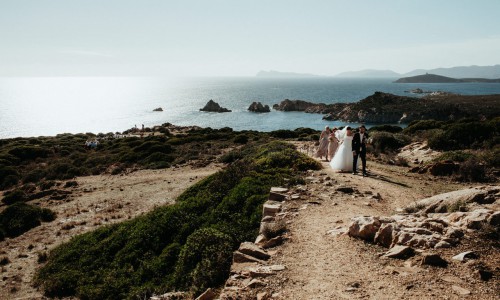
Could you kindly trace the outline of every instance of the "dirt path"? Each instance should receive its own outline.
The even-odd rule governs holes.
[[[456,299],[461,298],[452,291],[452,285],[457,284],[472,291],[468,299],[499,299],[498,294],[500,290],[498,284],[488,284],[474,279],[465,266],[454,263],[451,267],[445,269],[427,268],[420,267],[418,261],[380,258],[379,255],[388,249],[350,238],[345,235],[336,235],[329,232],[339,227],[346,227],[353,216],[366,215],[385,216],[394,214],[396,210],[424,197],[461,188],[464,186],[434,179],[425,175],[408,174],[406,168],[387,166],[369,162],[370,178],[357,175],[335,173],[324,161],[323,170],[312,173],[306,186],[309,195],[298,202],[290,201],[286,209],[297,212],[295,217],[288,219],[288,225],[290,240],[280,247],[276,248],[277,253],[272,257],[272,263],[285,265],[287,269],[270,281],[277,299]],[[355,193],[346,193],[335,190],[340,186],[347,186],[355,189]],[[461,249],[449,249],[450,253],[458,254]],[[382,196],[380,200],[373,198],[378,193]],[[320,204],[310,204],[311,200]],[[449,281],[442,280],[443,275]]]
[[[74,236],[97,228],[100,226],[129,219],[150,211],[160,205],[172,204],[178,195],[194,183],[219,170],[221,166],[213,165],[202,168],[192,168],[188,166],[158,170],[141,170],[125,175],[104,175],[83,177],[77,178],[78,187],[70,188],[57,187],[61,190],[71,191],[70,197],[63,200],[51,200],[47,197],[36,201],[40,206],[49,208],[57,213],[57,219],[37,227],[18,237],[0,242],[0,257],[7,257],[11,263],[1,267],[0,294],[0,299],[43,299],[41,292],[32,287],[32,280],[37,267],[39,254],[47,253],[51,249]]]

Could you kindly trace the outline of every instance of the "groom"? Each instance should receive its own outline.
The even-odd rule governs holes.
[[[359,127],[359,131],[354,134],[352,143],[353,161],[353,175],[358,173],[357,170],[357,165],[358,157],[360,157],[362,162],[362,168],[363,176],[369,176],[366,172],[366,142],[368,138],[368,133],[367,135],[366,129],[364,125]]]

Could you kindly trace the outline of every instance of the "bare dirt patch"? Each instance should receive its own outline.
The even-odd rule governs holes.
[[[57,219],[49,223],[44,223],[20,236],[0,242],[0,258],[7,257],[10,262],[0,268],[1,279],[0,284],[0,299],[44,299],[42,292],[32,286],[32,281],[37,268],[44,260],[49,250],[77,235],[97,228],[101,226],[130,219],[142,214],[146,213],[159,206],[172,204],[179,195],[190,186],[209,175],[213,174],[220,169],[219,165],[212,164],[201,168],[194,168],[188,165],[180,167],[157,170],[141,170],[121,175],[102,175],[76,178],[77,186],[65,188],[60,185],[59,190],[72,192],[68,196],[58,200],[52,199],[48,196],[30,202],[50,209],[57,213]]]

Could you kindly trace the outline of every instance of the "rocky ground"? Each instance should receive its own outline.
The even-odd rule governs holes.
[[[330,169],[327,162],[323,162],[324,169],[309,173],[305,184],[286,191],[275,190],[270,197],[273,201],[266,204],[262,230],[268,237],[261,236],[253,243],[245,243],[235,255],[232,273],[224,288],[203,299],[368,299],[500,299],[500,256],[498,240],[486,238],[483,232],[475,227],[482,222],[492,222],[494,213],[498,213],[498,192],[487,192],[499,188],[492,185],[481,187],[484,196],[468,198],[456,205],[453,217],[449,214],[434,216],[447,203],[434,199],[423,203],[418,201],[438,194],[480,186],[476,184],[462,184],[428,174],[408,173],[409,168],[379,164],[372,160],[368,162],[369,177],[356,176],[348,173],[337,173]],[[7,258],[8,262],[1,266],[0,299],[43,299],[41,292],[32,287],[32,279],[36,269],[48,250],[76,235],[103,225],[128,219],[149,211],[156,206],[172,203],[179,194],[195,182],[219,169],[218,164],[200,168],[189,166],[160,170],[144,170],[116,176],[104,175],[78,178],[76,186],[64,188],[64,182],[57,188],[59,192],[34,201],[55,211],[58,215],[55,221],[43,224],[19,237],[0,242],[0,259]],[[406,160],[421,162],[435,156],[420,144],[403,151]],[[468,217],[459,210],[471,210],[486,209],[487,213]],[[412,221],[393,216],[405,215],[404,207],[412,207]],[[390,247],[402,251],[401,258],[391,258],[387,253]],[[428,217],[444,218],[446,226],[438,221],[423,225]],[[363,240],[363,234],[346,233],[358,224],[358,232],[367,233],[369,241]],[[474,251],[461,261],[451,258],[466,251]],[[427,237],[441,234],[441,240],[428,244]],[[299,143],[298,148],[305,153],[313,154],[310,148]],[[443,241],[451,245],[437,248],[432,247]],[[367,220],[358,218],[358,223],[353,223],[353,217],[370,216]],[[448,233],[453,226],[464,234]],[[417,233],[423,236],[424,242],[420,242]],[[391,243],[396,235],[399,242]],[[165,296],[158,299],[173,299]],[[282,235],[280,229],[287,228]],[[432,211],[425,210],[433,205]]]
[[[441,193],[469,188],[478,185],[459,184],[425,174],[408,173],[408,168],[390,166],[369,162],[370,177],[333,172],[324,161],[324,170],[310,173],[306,185],[288,191],[285,202],[270,202],[263,222],[286,222],[287,232],[278,239],[285,242],[278,246],[268,245],[259,237],[255,242],[263,248],[264,254],[254,254],[258,251],[244,244],[235,255],[232,272],[219,299],[462,299],[500,299],[500,255],[498,237],[487,237],[490,222],[498,227],[500,186],[483,186],[473,192],[467,191],[433,198],[422,203],[417,201]],[[459,199],[460,206],[467,202],[469,213],[461,212],[434,214],[441,204],[444,208],[451,199]],[[413,209],[411,215],[404,211],[405,206]],[[280,206],[280,212],[273,210],[274,205]],[[422,211],[434,205],[433,211]],[[387,234],[387,226],[395,229]],[[373,242],[376,233],[379,239]],[[475,210],[486,210],[481,214]],[[474,253],[463,254],[466,250]],[[466,257],[454,257],[460,254]],[[267,260],[264,253],[270,256]]]

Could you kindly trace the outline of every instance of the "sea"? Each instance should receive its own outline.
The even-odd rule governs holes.
[[[391,82],[395,79],[346,79],[322,77],[318,78],[272,78],[250,77],[175,78],[143,77],[0,77],[0,138],[51,136],[61,133],[99,133],[120,132],[135,127],[149,127],[166,123],[183,126],[194,125],[215,128],[230,127],[238,131],[244,130],[271,131],[281,129],[292,129],[303,127],[321,129],[326,126],[359,125],[321,120],[323,115],[298,112],[281,112],[273,110],[269,113],[253,113],[246,110],[254,100],[271,106],[285,99],[296,99],[320,103],[354,102],[363,99],[377,91],[410,96],[419,96],[406,91],[417,88],[429,91],[442,91],[467,95],[488,94],[500,94],[500,83],[405,84]],[[211,113],[198,111],[211,99],[231,110],[229,113]],[[153,112],[158,107],[162,108],[163,112]]]

